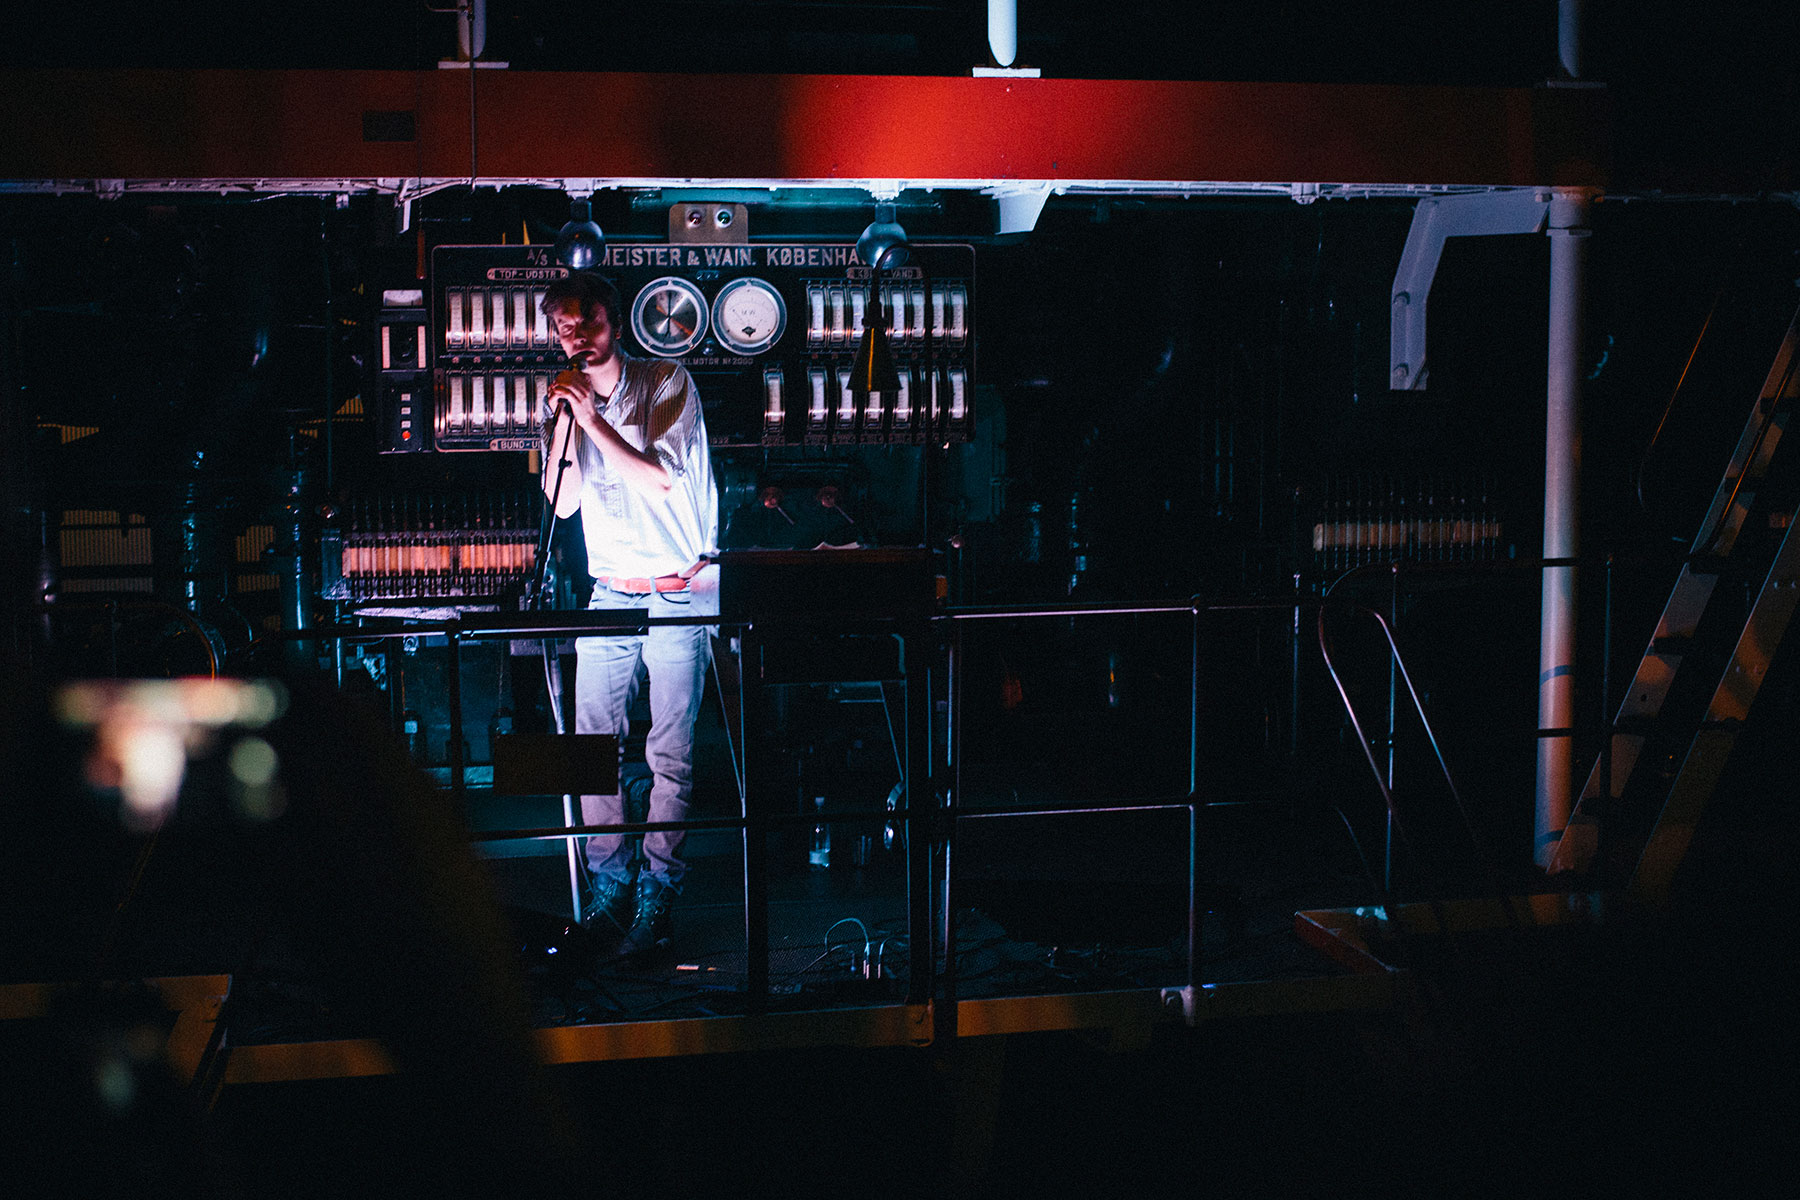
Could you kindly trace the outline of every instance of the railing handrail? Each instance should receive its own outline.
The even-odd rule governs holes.
[[[608,834],[628,835],[655,832],[737,830],[821,824],[843,824],[910,819],[915,816],[952,820],[1021,817],[1072,816],[1129,812],[1183,811],[1193,806],[1195,797],[1185,796],[1178,799],[1149,799],[1142,801],[1112,801],[1086,806],[1033,807],[939,805],[917,812],[908,807],[818,811],[758,814],[748,817],[689,818],[677,821],[633,822],[487,830],[470,834],[470,841],[552,840]]]
[[[1381,630],[1388,647],[1390,658],[1405,688],[1480,864],[1491,876],[1495,871],[1482,839],[1472,820],[1421,698],[1411,678],[1389,621],[1379,612],[1362,604],[1321,603],[1316,620],[1320,652],[1370,767],[1393,827],[1409,854],[1412,849],[1389,782],[1384,776],[1376,759],[1373,747],[1332,655],[1327,618],[1332,607],[1344,608],[1371,618]],[[1389,890],[1384,880],[1380,887],[1384,894]]]
[[[823,818],[828,824],[894,821],[930,846],[949,846],[960,820],[1188,811],[1189,887],[1187,991],[1196,991],[1200,977],[1200,905],[1198,897],[1198,819],[1203,806],[1197,776],[1201,624],[1207,614],[1317,611],[1321,654],[1352,720],[1397,829],[1404,833],[1392,795],[1375,762],[1373,749],[1333,660],[1325,622],[1327,609],[1343,602],[1297,594],[1280,600],[1191,597],[1185,601],[1148,603],[1073,602],[1060,604],[952,607],[894,617],[871,617],[866,614],[798,614],[786,620],[764,621],[714,614],[654,619],[638,610],[575,610],[550,621],[538,613],[482,614],[479,621],[390,619],[403,623],[383,629],[339,625],[291,632],[290,637],[360,641],[443,634],[453,646],[469,638],[549,639],[634,632],[653,625],[702,625],[736,628],[812,627],[841,632],[867,628],[890,629],[903,638],[937,627],[957,631],[950,641],[955,660],[965,623],[995,620],[1184,614],[1191,623],[1193,674],[1190,683],[1190,779],[1185,795],[1110,800],[1094,805],[965,806],[960,803],[961,707],[955,666],[951,670],[949,716],[951,727],[942,762],[952,783],[940,802],[927,777],[904,807],[831,812]],[[471,841],[567,840],[599,834],[629,834],[681,830],[760,830],[819,823],[817,812],[749,814],[739,816],[481,831]],[[943,946],[935,946],[931,919],[919,930],[909,915],[908,936],[916,952],[936,958],[947,949],[930,992],[944,1001],[941,1032],[954,1036],[956,986],[953,872],[944,864]],[[1377,621],[1473,841],[1481,845],[1388,622],[1377,611],[1354,606]],[[766,872],[766,857],[744,863],[747,871]]]

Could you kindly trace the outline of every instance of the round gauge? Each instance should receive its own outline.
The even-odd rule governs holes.
[[[774,286],[760,278],[746,277],[729,282],[718,294],[713,305],[713,323],[715,334],[720,342],[737,354],[752,355],[768,349],[779,339],[785,329],[787,317],[785,303]]]
[[[695,285],[685,279],[671,276],[652,280],[638,293],[632,305],[631,328],[641,345],[651,353],[666,357],[675,357],[687,353],[701,341],[707,327],[707,305],[704,297]]]

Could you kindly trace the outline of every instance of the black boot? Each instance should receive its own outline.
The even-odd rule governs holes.
[[[589,898],[582,908],[580,922],[584,929],[599,939],[610,940],[619,938],[631,929],[634,916],[634,890],[629,877],[598,877],[591,881]]]
[[[635,921],[618,947],[620,957],[633,957],[668,949],[672,941],[672,923],[669,910],[677,889],[665,880],[648,874],[643,874],[637,879]]]

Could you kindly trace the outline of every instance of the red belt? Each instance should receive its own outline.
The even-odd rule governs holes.
[[[617,592],[632,594],[664,593],[684,591],[689,588],[692,577],[705,567],[709,560],[704,558],[682,573],[659,576],[653,578],[599,577],[597,582]]]
[[[600,577],[598,582],[614,591],[631,594],[643,594],[685,591],[690,585],[690,579],[680,575],[667,575],[651,578]]]

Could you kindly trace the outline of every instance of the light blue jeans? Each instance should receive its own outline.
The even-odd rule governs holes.
[[[647,634],[577,638],[576,733],[611,734],[624,740],[628,729],[628,713],[639,687],[640,663],[648,671],[650,724],[646,739],[646,762],[654,777],[646,819],[653,822],[686,820],[693,786],[694,729],[702,701],[710,654],[709,625],[652,626]],[[647,609],[651,618],[689,616],[695,607],[691,592],[628,594],[597,585],[589,609]],[[650,832],[642,838],[647,873],[678,886],[688,867],[679,856],[685,832]],[[631,856],[630,838],[619,835],[596,835],[585,840],[587,866],[596,879],[626,880]],[[620,794],[581,796],[582,819],[587,824],[621,823],[625,818]]]

